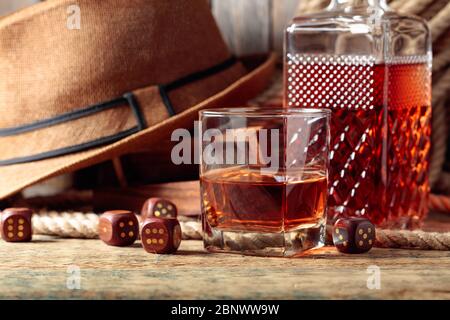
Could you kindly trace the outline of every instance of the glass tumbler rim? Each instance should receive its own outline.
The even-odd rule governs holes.
[[[215,116],[224,116],[222,117],[231,116],[256,117],[285,117],[290,116],[307,117],[311,117],[315,118],[320,117],[329,117],[331,114],[331,110],[327,109],[305,108],[281,108],[259,107],[236,107],[232,108],[217,108],[205,109],[198,112],[201,117],[206,116],[210,117]]]

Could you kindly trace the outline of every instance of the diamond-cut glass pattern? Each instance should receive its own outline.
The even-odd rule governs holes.
[[[368,216],[375,224],[402,227],[408,227],[419,222],[427,212],[426,204],[428,193],[428,174],[430,146],[430,130],[431,109],[430,105],[431,77],[427,56],[413,56],[383,64],[376,64],[373,56],[341,55],[312,55],[287,53],[285,68],[285,105],[289,107],[328,108],[332,110],[330,157],[331,166],[330,177],[329,217],[331,221],[341,216]]]

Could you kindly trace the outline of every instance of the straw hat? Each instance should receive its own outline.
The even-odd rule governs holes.
[[[200,109],[223,106],[238,106],[260,93],[269,83],[274,67],[275,57],[271,56],[250,71],[238,60],[232,57],[222,39],[206,0],[173,0],[169,1],[149,0],[49,0],[0,19],[0,199],[13,194],[30,185],[52,176],[86,167],[125,154],[146,151],[165,143],[174,129],[192,127]],[[72,28],[71,19],[78,19],[79,24]]]

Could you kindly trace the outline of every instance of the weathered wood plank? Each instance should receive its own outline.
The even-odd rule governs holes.
[[[287,25],[291,19],[295,16],[297,7],[298,7],[300,0],[272,0],[272,45],[273,49],[281,56],[283,49],[284,31]]]
[[[33,243],[12,244],[0,242],[0,298],[79,298],[98,299],[102,298],[171,299],[224,299],[228,298],[247,299],[327,299],[331,298],[360,299],[450,299],[450,252],[384,249],[374,249],[365,255],[344,255],[337,253],[334,248],[328,247],[302,258],[292,259],[255,257],[225,254],[209,254],[203,251],[201,241],[183,241],[179,252],[175,255],[149,255],[138,245],[122,248],[107,246],[99,240],[65,240],[36,236]],[[381,288],[373,291],[367,288],[368,273],[367,268],[374,265],[379,266],[381,274]],[[67,283],[71,276],[69,266],[78,266],[80,273],[80,290],[68,290]]]
[[[211,0],[212,10],[218,24],[226,41],[232,52],[238,55],[266,52],[270,51],[271,19],[271,14],[270,10],[271,6],[270,0]]]

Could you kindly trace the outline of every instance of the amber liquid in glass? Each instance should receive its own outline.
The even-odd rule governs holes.
[[[325,218],[325,214],[327,187],[326,176],[322,172],[311,170],[294,175],[300,178],[287,178],[283,175],[262,174],[259,169],[245,168],[214,169],[201,177],[202,195],[203,223],[206,231],[211,227],[221,230],[231,231],[279,232],[296,230],[302,227],[313,226]]]
[[[415,227],[427,213],[427,199],[429,191],[428,175],[430,146],[431,121],[431,73],[427,63],[413,63],[353,65],[348,63],[291,63],[286,63],[285,82],[285,105],[291,107],[329,108],[332,110],[330,155],[330,188],[328,217],[331,223],[341,216],[366,216],[378,225],[404,227]]]

